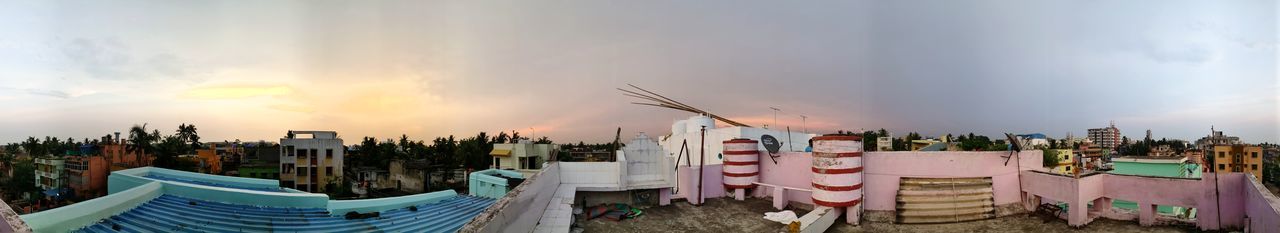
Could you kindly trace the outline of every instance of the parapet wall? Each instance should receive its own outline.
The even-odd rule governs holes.
[[[522,183],[514,188],[482,213],[478,215],[470,222],[463,226],[458,232],[483,232],[487,233],[500,232],[531,232],[537,225],[561,184],[561,167],[562,163],[548,163],[543,170],[529,177]]]

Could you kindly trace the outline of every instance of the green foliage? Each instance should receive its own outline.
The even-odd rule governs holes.
[[[11,197],[17,196],[27,192],[32,193],[41,191],[35,186],[35,166],[32,159],[16,161],[13,165],[13,175],[3,187],[5,194]]]
[[[1043,167],[1050,167],[1048,168],[1056,167],[1061,161],[1061,154],[1056,150],[1047,150],[1042,152],[1043,158],[1042,163]]]

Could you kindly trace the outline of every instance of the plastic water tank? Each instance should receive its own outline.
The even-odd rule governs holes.
[[[672,124],[671,133],[672,135],[676,135],[685,134],[687,131],[686,120],[677,120]]]
[[[856,206],[862,202],[863,195],[862,188],[863,184],[862,169],[862,150],[861,136],[820,136],[814,138],[812,169],[813,176],[812,181],[813,191],[811,197],[815,205],[831,207],[845,207]]]
[[[723,153],[724,157],[723,166],[723,182],[726,189],[743,189],[757,187],[754,183],[759,181],[759,159],[760,153],[757,146],[758,141],[747,139],[734,139],[723,141]]]
[[[707,116],[700,115],[692,117],[686,120],[687,132],[699,132],[702,126],[706,126],[706,129],[715,129],[714,119]]]

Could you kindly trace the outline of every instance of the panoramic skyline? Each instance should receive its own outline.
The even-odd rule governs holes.
[[[95,138],[144,123],[169,135],[181,123],[196,124],[204,140],[277,140],[288,130],[335,130],[351,145],[364,136],[383,138],[405,135],[422,140],[453,134],[464,138],[479,132],[513,131],[563,142],[612,140],[618,126],[626,139],[638,132],[665,136],[672,121],[691,114],[633,104],[614,89],[633,84],[749,125],[773,124],[773,106],[781,109],[776,127],[817,132],[885,128],[900,136],[913,131],[932,137],[947,133],[1042,133],[1056,138],[1115,122],[1125,136],[1140,139],[1149,128],[1157,137],[1193,140],[1208,134],[1210,125],[1252,143],[1280,141],[1280,45],[1280,8],[1275,1],[1202,2],[1198,1],[1122,2],[1066,1],[1020,2],[853,2],[833,4],[732,1],[733,9],[721,9],[727,2],[628,2],[624,1],[490,2],[215,2],[128,1],[124,2],[0,2],[0,142],[17,142],[28,137]]]

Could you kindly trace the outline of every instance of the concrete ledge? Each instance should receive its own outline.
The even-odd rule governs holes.
[[[396,197],[356,200],[331,200],[327,202],[328,209],[331,215],[341,215],[353,211],[361,213],[376,212],[404,208],[416,205],[435,203],[444,200],[458,196],[456,192],[452,190],[444,190],[435,192],[420,194]]]
[[[159,196],[164,192],[162,183],[148,183],[134,188],[106,196],[62,207],[21,216],[22,220],[35,232],[69,232],[93,224],[102,219],[125,212]]]
[[[864,210],[862,217],[865,220],[869,222],[895,222],[897,214],[896,211],[888,210],[889,211],[873,210]]]

